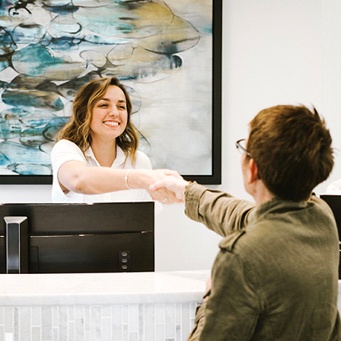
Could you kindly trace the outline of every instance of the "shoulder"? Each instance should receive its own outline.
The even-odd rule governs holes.
[[[235,245],[240,238],[241,237],[245,234],[245,230],[241,230],[233,233],[224,238],[219,244],[219,247],[227,251],[232,251]]]
[[[148,156],[143,152],[138,150],[136,153],[136,162],[135,167],[138,168],[145,168],[152,169],[152,165],[150,160]]]
[[[313,206],[316,212],[316,217],[317,215],[320,217],[324,216],[327,220],[334,222],[335,220],[334,214],[331,208],[327,202],[321,198],[317,197],[316,195],[312,195],[308,203]]]
[[[81,151],[79,147],[73,142],[65,139],[62,139],[55,143],[55,144],[52,149],[52,152],[56,151],[65,150],[77,150]]]
[[[66,161],[72,160],[76,160],[85,161],[85,157],[82,151],[81,150],[75,143],[68,140],[62,139],[57,142],[53,147],[51,151],[51,160],[54,165],[59,165]]]

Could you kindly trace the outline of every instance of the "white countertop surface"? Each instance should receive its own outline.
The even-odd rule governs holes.
[[[65,305],[124,304],[165,303],[201,302],[205,290],[206,282],[210,275],[210,270],[199,270],[195,271],[154,272],[134,273],[110,273],[64,274],[0,274],[0,306],[20,306]],[[341,311],[341,280],[339,280],[339,297],[338,304]]]
[[[200,302],[205,291],[206,282],[210,274],[209,270],[195,271],[157,272],[131,273],[102,273],[80,274],[4,274],[0,275],[0,306],[50,305],[91,304],[124,304],[189,302],[194,301]]]

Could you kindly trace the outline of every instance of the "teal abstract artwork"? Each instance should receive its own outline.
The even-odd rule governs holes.
[[[57,132],[69,119],[73,99],[80,86],[94,78],[114,75],[122,80],[128,89],[133,102],[133,122],[140,134],[140,149],[150,157],[154,168],[169,168],[178,170],[182,175],[212,175],[212,145],[213,133],[212,124],[213,5],[212,0],[167,0],[163,1],[99,0],[0,0],[0,184],[2,176],[51,176],[50,152]]]

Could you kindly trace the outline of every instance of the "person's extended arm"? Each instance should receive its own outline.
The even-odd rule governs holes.
[[[78,193],[89,194],[94,194],[111,192],[120,190],[135,189],[144,189],[150,191],[149,187],[153,183],[160,180],[168,174],[173,174],[172,171],[164,170],[128,169],[130,170],[118,169],[114,169],[107,167],[91,167],[80,161],[68,161],[62,164],[58,171],[58,180],[64,193],[71,191]],[[158,191],[153,193],[153,197],[155,200],[164,201],[164,198],[169,198],[169,200],[174,200],[173,194],[165,189],[161,189]]]
[[[226,193],[221,191],[210,190],[203,186],[196,183],[192,183],[180,178],[175,178],[170,176],[158,182],[151,186],[152,190],[159,190],[164,187],[175,194],[178,200],[185,201],[185,212],[188,217],[196,221],[204,223],[210,229],[223,236],[242,229],[246,226],[250,213],[256,204],[243,200],[238,200]]]
[[[255,206],[256,205],[248,201],[236,199],[224,191],[211,190],[201,185],[195,183],[191,183],[186,187],[185,194],[185,212],[188,217],[204,224],[210,229],[223,236],[225,236],[233,232],[241,230],[246,227],[250,213]]]

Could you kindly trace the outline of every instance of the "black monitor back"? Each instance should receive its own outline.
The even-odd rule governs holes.
[[[154,271],[154,202],[125,202],[123,203],[66,204],[6,204],[0,205],[0,273],[7,273],[6,258],[6,218],[11,217],[27,217],[27,234],[28,242],[27,254],[28,264],[27,273],[74,273],[93,272]]]
[[[320,196],[321,198],[322,199],[326,201],[332,210],[337,224],[339,236],[339,240],[340,240],[341,234],[341,195],[337,195],[325,194]],[[340,252],[339,271],[339,279],[341,279],[341,249],[340,247]]]

